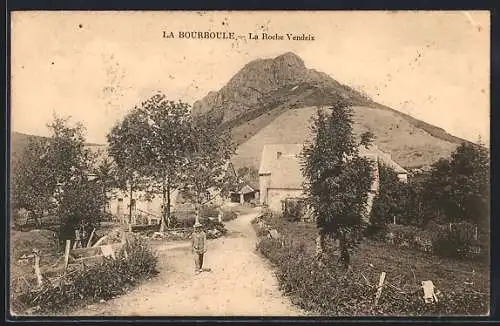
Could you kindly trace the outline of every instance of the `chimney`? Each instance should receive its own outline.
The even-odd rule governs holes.
[[[277,159],[281,159],[280,158],[282,154],[282,152],[277,152],[276,157]]]

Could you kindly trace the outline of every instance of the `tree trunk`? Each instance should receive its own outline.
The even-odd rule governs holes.
[[[200,203],[199,196],[197,193],[195,203],[195,224],[199,224],[200,218]]]
[[[163,180],[162,189],[162,208],[160,226],[160,232],[164,232],[165,226],[165,217],[167,208],[166,207],[166,199],[167,195],[166,190],[166,179],[164,176]]]
[[[129,209],[129,224],[133,223],[132,222],[132,207],[133,197],[132,199],[133,193],[133,188],[131,183],[130,188],[130,192]]]
[[[167,175],[167,190],[166,188],[167,194],[166,212],[166,216],[167,228],[170,228],[171,226],[171,213],[170,208],[171,210],[171,197],[170,199],[171,194],[170,175]]]
[[[316,239],[316,256],[319,257],[321,256],[324,251],[325,247],[325,234],[321,229],[318,231],[318,235]]]
[[[340,260],[342,264],[345,269],[348,269],[350,265],[350,254],[348,249],[348,245],[345,232],[341,230],[339,240],[340,257]]]

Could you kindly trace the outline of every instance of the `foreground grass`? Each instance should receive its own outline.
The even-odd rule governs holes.
[[[276,266],[278,278],[284,292],[290,296],[294,302],[303,308],[320,314],[335,315],[481,315],[489,313],[489,267],[487,262],[471,261],[438,257],[431,254],[396,247],[368,239],[361,243],[353,253],[352,262],[352,270],[346,273],[339,268],[335,257],[320,267],[314,258],[316,230],[315,225],[272,219],[267,221],[283,235],[284,247],[277,241],[265,238],[260,242],[258,249]],[[430,279],[441,293],[439,303],[435,305],[423,305],[421,282]],[[381,272],[386,272],[385,286],[378,307],[373,305],[376,288]]]

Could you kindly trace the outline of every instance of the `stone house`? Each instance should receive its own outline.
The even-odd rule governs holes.
[[[301,170],[300,156],[303,146],[302,144],[269,144],[263,147],[259,171],[260,197],[260,204],[268,206],[273,211],[281,211],[285,200],[291,198],[304,198],[303,184],[304,180]],[[379,187],[378,172],[378,163],[383,164],[395,170],[398,174],[399,179],[403,182],[407,182],[407,171],[393,161],[390,155],[381,151],[376,145],[367,148],[362,145],[359,149],[359,154],[373,162],[373,167],[374,179],[369,193],[367,205],[369,212]]]

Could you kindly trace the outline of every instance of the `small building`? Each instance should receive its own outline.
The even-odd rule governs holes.
[[[303,187],[302,185],[304,180],[300,168],[300,161],[299,156],[302,150],[302,144],[273,144],[264,146],[262,153],[259,171],[260,201],[261,205],[267,205],[272,211],[280,211],[282,208],[282,202],[287,198],[299,198],[304,196]]]
[[[243,181],[241,186],[240,186],[236,189],[230,193],[231,201],[231,202],[236,203],[240,203],[240,204],[253,202],[259,200],[259,197],[260,191],[257,186],[252,184],[251,182],[247,182]]]

